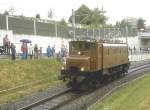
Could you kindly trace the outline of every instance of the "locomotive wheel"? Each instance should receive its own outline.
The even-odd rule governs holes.
[[[122,72],[118,72],[116,75],[116,79],[119,79],[121,76]]]
[[[72,87],[73,83],[70,81],[66,84],[67,86],[68,87]]]
[[[91,90],[96,89],[96,81],[92,80],[89,80],[88,78],[86,79],[83,81],[81,81],[83,82],[79,84],[80,86],[80,90],[86,91],[89,90],[87,91]]]
[[[125,72],[122,72],[122,77],[125,77]]]
[[[109,82],[108,78],[109,80],[109,76],[108,75],[104,75],[103,78],[102,83],[104,84],[108,84]]]
[[[72,80],[70,80],[67,84],[68,87],[74,87],[77,83],[76,79],[75,78]]]
[[[89,85],[90,89],[96,89],[96,81],[92,81],[94,80],[90,81]]]

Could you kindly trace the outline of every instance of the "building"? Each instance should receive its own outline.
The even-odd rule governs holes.
[[[131,17],[127,17],[126,16],[125,21],[127,21],[130,26],[135,29],[137,28],[137,23],[138,19],[136,18]]]

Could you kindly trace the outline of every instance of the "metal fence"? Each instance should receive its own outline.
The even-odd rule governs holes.
[[[22,17],[16,16],[9,16],[0,14],[0,29],[11,30],[12,30],[14,34],[20,34],[35,35],[57,37],[69,38],[73,38],[73,28],[57,24],[56,22],[48,20],[40,20],[33,18]],[[118,37],[127,36],[128,33],[128,36],[136,36],[137,34],[137,29],[128,29],[128,30],[125,28],[98,28],[94,29],[88,28],[75,28],[75,36],[83,37],[88,36],[95,38],[96,37],[105,37],[103,38]]]

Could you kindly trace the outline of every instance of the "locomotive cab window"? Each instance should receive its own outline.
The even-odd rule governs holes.
[[[91,43],[90,46],[90,48],[91,52],[95,52],[96,47],[95,43]]]
[[[73,41],[69,43],[69,53],[73,55],[94,55],[94,54],[96,51],[96,43],[94,42],[80,41]]]
[[[90,43],[88,42],[71,42],[70,45],[70,51],[88,51],[90,47]]]

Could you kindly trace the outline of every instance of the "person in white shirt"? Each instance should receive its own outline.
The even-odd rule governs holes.
[[[10,53],[10,49],[9,45],[10,47],[10,43],[7,33],[3,39],[3,43],[5,51],[5,54],[9,54]]]
[[[33,56],[34,49],[31,43],[28,48],[28,53],[30,57],[31,60]]]

